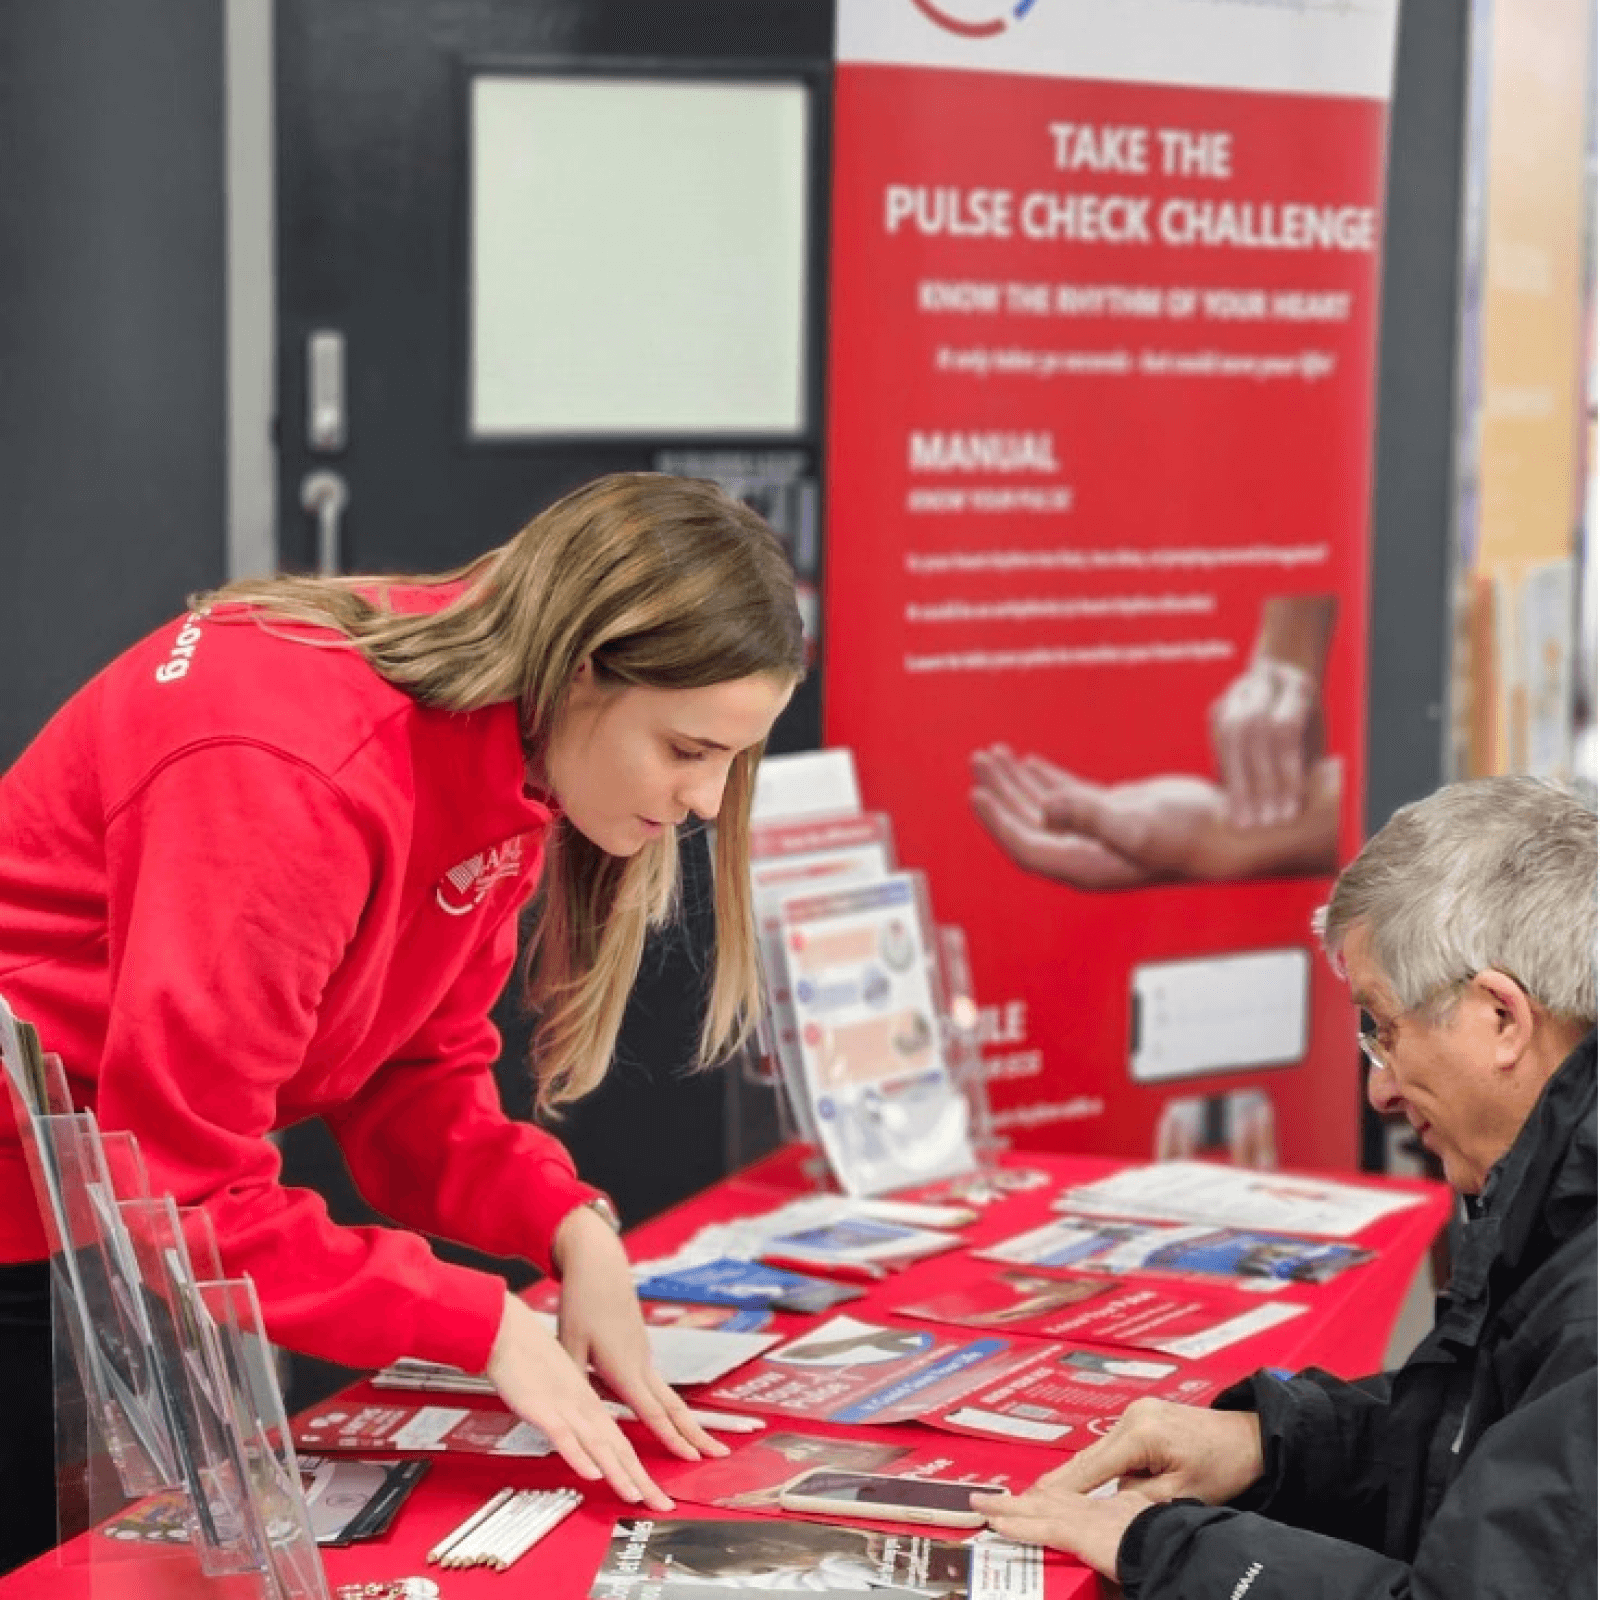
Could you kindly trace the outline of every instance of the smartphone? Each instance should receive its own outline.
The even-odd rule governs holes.
[[[778,1503],[783,1509],[832,1513],[870,1519],[920,1523],[959,1528],[980,1528],[986,1519],[969,1505],[972,1493],[999,1493],[1007,1490],[1001,1485],[958,1483],[825,1469],[809,1471],[782,1487]]]

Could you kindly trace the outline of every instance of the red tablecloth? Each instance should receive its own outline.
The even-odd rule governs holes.
[[[454,1456],[437,1460],[384,1539],[324,1554],[329,1586],[433,1572],[445,1600],[491,1600],[536,1590],[542,1600],[583,1600],[604,1552],[614,1519],[631,1513],[604,1489],[589,1488],[584,1506],[505,1575],[485,1571],[439,1572],[424,1565],[425,1552],[501,1486],[552,1487],[574,1481],[559,1459],[512,1460]],[[1315,1364],[1349,1377],[1379,1368],[1400,1307],[1422,1260],[1450,1212],[1450,1192],[1439,1184],[1400,1184],[1424,1196],[1423,1203],[1379,1220],[1356,1241],[1376,1251],[1378,1257],[1319,1286],[1295,1286],[1310,1312],[1207,1359],[1208,1369],[1239,1377],[1262,1365],[1296,1368]],[[147,1546],[127,1550],[93,1532],[0,1580],[0,1600],[185,1600],[202,1595],[249,1596],[260,1592],[254,1580],[205,1580],[187,1549],[154,1555]],[[630,1253],[638,1260],[666,1256],[708,1223],[771,1209],[811,1186],[797,1152],[783,1150],[629,1234]],[[1006,1164],[1043,1168],[1052,1180],[1044,1187],[1010,1196],[986,1208],[962,1236],[971,1247],[988,1244],[1050,1219],[1050,1196],[1065,1185],[1089,1182],[1128,1164],[1109,1158],[1013,1153]],[[953,1256],[932,1258],[874,1288],[847,1310],[868,1320],[937,1287]],[[1098,1592],[1092,1572],[1065,1558],[1052,1556],[1047,1566],[1048,1600],[1087,1600]],[[1058,1460],[1049,1450],[1018,1444],[1022,1481]],[[931,1431],[911,1426],[871,1428],[872,1438],[928,1445]],[[727,1518],[735,1513],[681,1502],[678,1516]],[[664,1462],[663,1453],[634,1429],[642,1455],[653,1471]],[[779,1318],[775,1330],[796,1333],[815,1319]],[[376,1393],[358,1385],[351,1398]]]

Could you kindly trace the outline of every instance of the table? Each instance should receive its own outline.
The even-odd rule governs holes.
[[[1423,1197],[1421,1203],[1377,1221],[1356,1241],[1377,1251],[1377,1258],[1320,1285],[1295,1287],[1311,1307],[1309,1313],[1224,1351],[1240,1376],[1262,1365],[1296,1368],[1315,1364],[1347,1378],[1378,1370],[1398,1312],[1417,1270],[1449,1215],[1452,1198],[1444,1186],[1423,1181],[1389,1180]],[[383,1540],[323,1553],[330,1586],[425,1573],[426,1551],[502,1485],[541,1488],[569,1484],[573,1477],[558,1457],[517,1461],[455,1456],[438,1459]],[[189,1551],[108,1550],[109,1542],[93,1531],[0,1580],[0,1600],[199,1600],[199,1596],[244,1597],[260,1593],[255,1579],[205,1580]],[[436,1573],[445,1600],[507,1600],[536,1588],[542,1600],[584,1600],[617,1516],[633,1514],[603,1487],[587,1489],[585,1505],[504,1576],[481,1570]],[[786,1148],[628,1234],[634,1259],[667,1256],[707,1224],[770,1209],[812,1188],[801,1153]],[[983,1246],[1050,1219],[1050,1196],[1064,1185],[1092,1182],[1130,1164],[1113,1158],[1012,1152],[1003,1165],[1044,1169],[1049,1185],[1009,1196],[988,1207],[962,1235],[969,1246]],[[944,1257],[934,1257],[874,1287],[848,1310],[871,1321],[889,1306],[937,1286]],[[1093,1573],[1064,1557],[1050,1556],[1047,1567],[1048,1600],[1087,1600],[1099,1592]],[[1037,1446],[1018,1444],[1019,1481],[1028,1481],[1060,1457]],[[632,1429],[646,1463],[671,1493],[672,1463],[659,1448]],[[871,1429],[872,1438],[929,1444],[933,1430],[906,1425]],[[733,1517],[738,1513],[679,1502],[684,1517]],[[796,1334],[816,1319],[778,1317],[773,1331]],[[377,1395],[364,1383],[348,1391],[353,1401]],[[813,1431],[862,1431],[816,1424]]]

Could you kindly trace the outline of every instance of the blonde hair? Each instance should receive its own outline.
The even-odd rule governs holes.
[[[508,543],[453,572],[418,576],[293,576],[239,582],[191,600],[196,609],[227,604],[333,630],[362,654],[378,674],[426,705],[463,712],[510,699],[520,706],[525,745],[536,759],[546,746],[581,663],[591,661],[597,683],[664,689],[693,689],[760,674],[791,684],[804,673],[802,632],[791,567],[777,538],[756,513],[709,482],[638,472],[611,475],[582,486],[535,517]],[[669,921],[678,910],[678,842],[672,830],[628,858],[610,857],[561,818],[550,838],[538,931],[529,949],[525,996],[540,1016],[531,1054],[541,1109],[577,1098],[597,1085],[608,1067],[649,929]],[[724,1057],[746,1040],[758,1012],[760,980],[749,888],[749,818],[760,746],[740,752],[731,765],[715,827],[716,957],[697,1060],[702,1067]],[[463,593],[426,615],[389,610],[382,601],[387,586],[463,583]]]

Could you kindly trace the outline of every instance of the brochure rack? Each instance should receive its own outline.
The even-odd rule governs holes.
[[[768,1005],[754,1058],[745,1064],[746,1077],[774,1089],[783,1138],[811,1148],[806,1170],[816,1185],[868,1196],[993,1165],[1004,1142],[995,1136],[980,1045],[979,1018],[963,930],[934,923],[922,874],[896,871],[891,821],[885,814],[859,811],[764,817],[752,832],[752,891]]]
[[[229,1595],[254,1592],[266,1600],[329,1600],[276,1375],[252,1284],[223,1277],[208,1216],[153,1194],[132,1135],[101,1132],[92,1113],[73,1110],[60,1060],[43,1052],[33,1029],[0,1000],[0,1055],[48,1236],[55,1351],[59,1538],[89,1534],[72,1547],[85,1562],[197,1562],[203,1579],[227,1579]],[[139,1504],[158,1494],[176,1497],[182,1507],[188,1550],[114,1537],[137,1522]]]

